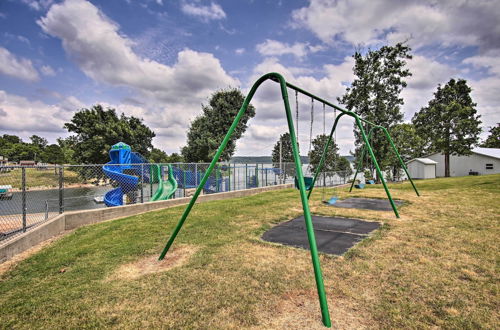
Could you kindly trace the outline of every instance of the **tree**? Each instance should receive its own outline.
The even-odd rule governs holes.
[[[43,161],[48,163],[55,164],[65,164],[65,155],[62,149],[59,145],[55,144],[51,144],[46,147],[43,151]]]
[[[76,164],[76,162],[74,159],[74,146],[76,145],[77,141],[75,136],[70,136],[66,138],[59,138],[58,137],[57,142],[64,156],[64,164]]]
[[[230,89],[217,91],[211,97],[208,105],[202,105],[202,109],[203,113],[192,121],[187,136],[187,145],[182,148],[182,154],[186,162],[210,162],[213,158],[222,141],[229,129],[245,98],[239,89],[231,88]],[[255,116],[255,108],[250,104],[247,110],[243,115],[239,123],[233,133],[224,151],[221,155],[220,160],[224,161],[228,161],[235,152],[236,142],[243,134],[246,130],[248,120]]]
[[[479,117],[475,108],[476,104],[473,101],[470,95],[472,90],[467,84],[466,80],[460,79],[451,79],[445,86],[439,85],[433,99],[429,101],[428,105],[415,114],[412,120],[416,128],[418,134],[428,143],[427,148],[430,152],[440,152],[444,154],[445,158],[445,176],[450,177],[450,155],[470,155],[472,147],[478,143],[481,130]]]
[[[4,142],[2,143],[11,144],[18,144],[23,143],[22,139],[17,136],[14,135],[4,134],[1,139]]]
[[[30,138],[31,142],[31,144],[43,150],[48,144],[48,140],[42,137],[40,137],[36,135],[32,135]]]
[[[281,163],[294,163],[293,151],[292,146],[291,135],[287,132],[282,134],[279,139],[274,146],[272,153],[272,159],[273,167],[278,168],[280,167],[280,141],[281,143]],[[290,175],[291,176],[295,175],[295,166],[289,165],[284,167],[284,176]]]
[[[350,163],[347,158],[343,157],[339,157],[337,164],[335,169],[339,176],[343,178],[345,184],[346,179],[352,175],[353,171]]]
[[[328,139],[328,135],[323,134],[316,136],[312,141],[312,148],[308,155],[311,172],[315,173],[318,167],[326,144]],[[322,171],[323,172],[331,173],[330,176],[337,170],[338,160],[339,162],[340,157],[338,153],[338,146],[333,140],[330,144],[323,164]]]
[[[110,109],[104,110],[101,105],[96,105],[89,109],[82,109],[75,113],[70,123],[65,123],[64,127],[71,133],[75,133],[74,148],[74,160],[79,163],[86,163],[101,164],[109,161],[108,153],[112,145],[121,141],[129,145],[133,151],[137,152],[147,157],[152,146],[152,139],[156,134],[145,125],[141,119],[131,116],[129,117],[122,114],[118,116],[115,109]]]
[[[499,124],[498,122],[496,127],[490,127],[489,133],[490,133],[486,140],[481,144],[481,147],[490,148],[500,148],[500,122]]]
[[[406,67],[406,60],[411,59],[410,47],[402,43],[398,43],[394,46],[385,46],[376,51],[369,50],[364,57],[358,50],[353,56],[355,60],[355,65],[353,69],[356,78],[343,96],[337,100],[347,108],[367,120],[390,129],[396,124],[402,121],[403,115],[401,108],[404,102],[399,93],[407,86],[405,78],[412,75]],[[376,157],[381,167],[387,166],[386,158],[390,150],[390,145],[383,134],[375,134],[370,142],[373,148]],[[356,152],[358,156],[364,143],[358,127],[354,125]],[[370,161],[370,157],[365,152],[367,165]],[[371,169],[373,173],[373,163]]]
[[[404,163],[406,163],[411,159],[423,156],[425,151],[425,141],[418,135],[414,125],[410,123],[402,123],[394,126],[390,131],[391,137]],[[391,174],[391,177],[395,179],[401,176],[402,167],[400,162],[394,152],[393,152],[388,155],[388,170]]]
[[[38,147],[31,144],[23,143],[17,143],[15,144],[10,144],[7,148],[3,150],[4,155],[11,161],[18,162],[22,160],[34,160],[36,155],[40,155],[41,151]]]
[[[182,156],[177,153],[173,152],[169,157],[168,155],[168,162],[171,163],[175,163],[184,162],[184,160]]]
[[[150,154],[149,159],[150,162],[155,163],[174,163],[181,162],[183,161],[182,157],[178,154],[176,153],[172,153],[169,157],[167,153],[162,150],[153,147]]]

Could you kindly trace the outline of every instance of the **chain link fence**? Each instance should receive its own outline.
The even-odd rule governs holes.
[[[75,165],[53,166],[0,166],[0,244],[27,231],[64,212],[109,207],[192,196],[209,167],[209,163],[190,163],[154,164],[145,162],[134,164]],[[217,164],[203,187],[203,194],[208,194],[290,183],[293,183],[296,172],[295,163],[283,163],[276,168],[271,164],[252,164],[223,163]],[[346,177],[340,172],[321,173],[315,186],[333,186],[347,182],[352,177]],[[312,176],[307,165],[303,165],[304,176]]]

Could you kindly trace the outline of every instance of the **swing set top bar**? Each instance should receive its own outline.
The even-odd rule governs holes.
[[[381,179],[389,199],[392,202],[391,196],[383,178],[376,159],[362,124],[364,122],[374,126],[379,127],[386,131],[385,128],[362,119],[356,114],[350,111],[343,109],[304,90],[286,82],[283,76],[277,73],[272,72],[261,76],[254,84],[250,90],[215,155],[199,184],[192,198],[186,208],[159,257],[159,261],[163,259],[170,248],[188,216],[217,162],[229,141],[241,118],[245,112],[258,87],[265,81],[269,79],[279,83],[284,104],[288,127],[292,144],[293,157],[296,168],[296,177],[298,182],[306,229],[309,245],[323,323],[327,327],[331,327],[331,323],[326,296],[314,230],[306,190],[294,125],[288,97],[287,87],[291,88],[337,109],[342,112],[336,119],[329,138],[324,150],[318,171],[323,163],[326,152],[339,118],[344,115],[348,115],[354,118],[359,129],[365,145]],[[397,209],[393,206],[396,216],[398,216]],[[315,180],[318,173],[316,173]]]
[[[342,108],[334,104],[315,95],[310,93],[307,91],[288,82],[285,82],[286,86],[294,90],[314,99],[320,102],[351,116],[358,116],[358,117],[361,121],[373,126],[383,129],[385,129],[385,127],[376,124],[372,122],[362,118],[353,112]],[[278,83],[280,83],[278,79],[274,77],[270,77],[269,79]]]

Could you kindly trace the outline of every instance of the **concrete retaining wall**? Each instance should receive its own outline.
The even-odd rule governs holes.
[[[45,223],[11,240],[0,246],[0,263],[1,263],[26,250],[35,246],[40,243],[65,231],[74,229],[81,226],[130,216],[155,210],[168,208],[188,203],[192,197],[186,197],[171,200],[152,202],[108,208],[68,212],[59,215]],[[264,192],[288,188],[292,188],[294,184],[283,184],[274,186],[262,187],[230,192],[226,192],[199,196],[196,202],[204,202],[248,196]]]

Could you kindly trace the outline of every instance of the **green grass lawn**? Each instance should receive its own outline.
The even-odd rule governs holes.
[[[36,188],[59,187],[59,177],[58,172],[55,172],[53,168],[45,170],[42,170],[34,168],[26,168],[26,188]],[[11,185],[13,188],[22,189],[22,172],[21,168],[17,168],[5,173],[0,173],[0,185]],[[81,181],[78,177],[78,175],[75,171],[65,170],[64,173],[64,184],[67,185],[81,183]]]
[[[144,258],[158,255],[185,207],[177,207],[80,228],[14,266],[0,277],[0,328],[209,328],[322,328],[309,251],[262,242],[259,238],[265,230],[278,223],[301,215],[301,205],[296,190],[288,189],[241,198],[196,205],[174,245],[171,257],[185,250],[194,252],[182,263],[166,271],[130,278],[127,273],[133,263]],[[417,198],[408,183],[389,185],[394,197],[408,202],[400,210],[401,218],[397,220],[391,212],[331,208],[321,203],[321,188],[313,194],[312,211],[317,214],[355,217],[384,223],[380,230],[341,257],[322,255],[321,259],[332,320],[334,328],[428,328],[493,329],[499,325],[499,267],[500,175],[416,181],[423,197]],[[384,191],[379,185],[349,193],[345,187],[336,192],[343,198],[349,196],[384,197]]]

